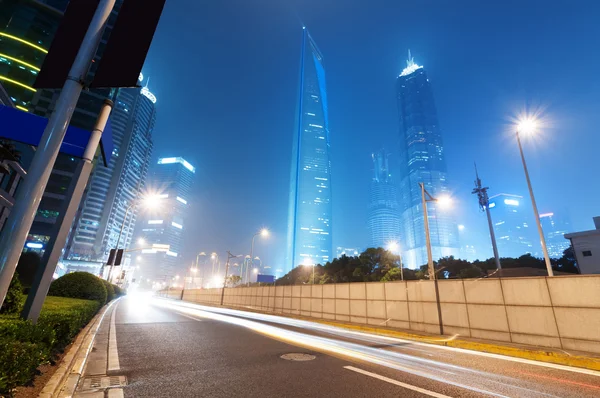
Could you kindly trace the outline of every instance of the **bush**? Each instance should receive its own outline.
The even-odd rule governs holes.
[[[115,293],[115,297],[120,297],[126,294],[126,291],[120,287],[116,285],[113,285],[113,288]]]
[[[107,291],[107,298],[106,302],[110,302],[111,301],[116,297],[115,294],[115,289],[116,285],[114,285],[103,279],[101,279]]]
[[[54,296],[76,298],[99,301],[102,305],[107,302],[107,290],[101,278],[99,278],[92,274],[85,272],[74,272],[65,275],[55,280],[51,285],[49,289],[49,295]]]
[[[15,273],[11,281],[7,294],[3,303],[0,309],[0,313],[7,314],[17,314],[21,309],[24,301],[23,290],[19,277],[17,273]]]
[[[49,297],[44,304],[38,323],[34,326],[31,322],[8,316],[0,318],[0,396],[8,393],[17,386],[27,384],[33,377],[38,366],[52,359],[52,356],[65,348],[79,331],[84,326],[91,320],[101,306],[98,301],[82,300],[54,297]]]

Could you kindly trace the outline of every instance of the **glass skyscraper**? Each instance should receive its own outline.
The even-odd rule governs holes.
[[[183,247],[183,236],[188,225],[190,195],[195,169],[191,164],[181,157],[159,158],[148,185],[160,193],[161,202],[156,210],[147,210],[142,216],[137,230],[141,232],[137,235],[145,241],[144,246],[151,248],[141,251],[142,269],[139,274],[156,281],[163,281],[168,282],[178,272],[185,272],[181,258]],[[168,245],[168,250],[160,250],[161,246]]]
[[[127,207],[144,194],[152,149],[152,134],[156,118],[156,98],[145,88],[119,89],[114,101],[115,105],[110,118],[112,127],[114,147],[113,154],[107,167],[96,165],[88,183],[85,198],[81,206],[78,219],[66,251],[66,258],[72,260],[81,260],[102,261],[106,259],[110,250],[116,247],[120,234],[119,248],[129,248],[133,236],[138,210],[138,206],[133,206],[125,219]],[[124,225],[122,234],[120,233],[122,224]]]
[[[372,154],[374,173],[370,188],[370,197],[368,221],[368,228],[370,235],[370,247],[379,247],[386,248],[391,242],[400,243],[400,224],[399,209],[397,195],[397,188],[392,179],[389,167],[389,155],[383,148],[376,153]]]
[[[331,185],[330,141],[325,73],[322,54],[307,30],[303,27],[302,38],[299,93],[295,132],[293,140],[288,228],[288,249],[287,260],[281,272],[286,273],[295,267],[304,264],[323,264],[332,259],[332,239],[331,220],[332,216]]]
[[[420,183],[424,183],[425,188],[434,198],[448,194],[446,163],[441,132],[438,121],[431,84],[423,67],[415,63],[409,52],[407,66],[398,77],[396,89],[400,126],[400,169],[399,182],[401,205],[401,229],[403,260],[407,267],[414,268],[427,264],[426,242]],[[434,201],[428,204],[428,213],[432,251],[434,261],[446,256],[459,256],[458,232],[456,223],[449,212],[438,208]]]
[[[564,235],[570,231],[570,224],[566,218],[566,217],[552,213],[544,213],[539,216],[546,241],[548,253],[551,258],[562,258],[564,250],[570,247],[570,241],[564,238]],[[543,257],[543,253],[536,253],[538,257]]]
[[[489,206],[495,231],[497,244],[500,257],[508,257],[517,258],[527,253],[532,254],[533,246],[533,236],[538,234],[529,225],[529,220],[530,208],[523,200],[522,196],[511,194],[498,194],[489,198]]]

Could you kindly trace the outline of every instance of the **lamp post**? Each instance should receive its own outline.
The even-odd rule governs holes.
[[[388,243],[388,249],[391,253],[396,254],[398,255],[400,260],[400,265],[401,279],[403,282],[403,271],[402,256],[399,247],[399,243],[396,241],[392,241]]]
[[[265,237],[269,236],[269,232],[268,229],[264,228],[254,234],[252,238],[250,256],[250,262],[251,263],[246,266],[246,282],[248,287],[249,285],[249,268],[253,261],[254,239],[255,241],[256,236],[261,235],[259,236]]]
[[[155,208],[158,206],[160,198],[157,196],[150,196],[142,198],[138,198],[132,201],[130,205],[126,208],[125,215],[121,225],[120,230],[116,244],[115,250],[119,250],[119,246],[126,221],[128,217],[129,211],[136,205],[140,202],[149,208]],[[116,254],[112,260],[110,265],[109,272],[106,280],[110,283],[112,273],[116,259]]]
[[[212,266],[212,270],[211,277],[214,278],[215,276],[215,266],[218,260],[218,253],[214,252],[212,254],[211,252]]]
[[[206,254],[205,252],[201,252],[197,254],[196,261],[196,269],[198,269],[199,265],[199,256],[206,256]],[[202,269],[201,286],[201,288],[204,281],[206,264],[205,263]]]
[[[434,284],[437,306],[439,327],[441,336],[444,334],[442,318],[441,307],[438,284],[433,262],[428,216],[427,203],[430,202],[436,202],[443,207],[449,205],[450,199],[446,197],[442,198],[435,198],[428,193],[425,188],[424,183],[419,183],[421,189],[422,203],[424,218],[424,226],[426,238],[426,244],[428,259],[428,271],[430,280],[434,280]]]
[[[527,118],[520,121],[516,130],[516,137],[525,174],[533,209],[544,257],[545,262],[548,274],[548,276],[554,276],[550,260],[547,249],[545,238],[543,232],[535,199],[524,154],[521,143],[520,136],[520,131],[521,131],[527,134],[532,134],[535,130],[537,124],[535,120]]]

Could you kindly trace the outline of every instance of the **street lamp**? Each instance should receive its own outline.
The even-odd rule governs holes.
[[[543,232],[535,199],[523,151],[520,138],[520,132],[530,135],[535,132],[537,125],[536,120],[531,118],[525,118],[518,123],[516,131],[516,136],[527,182],[535,218],[546,265],[548,276],[554,276],[550,260],[547,249],[545,238]]]
[[[263,237],[268,237],[269,233],[268,229],[264,228],[262,228],[262,229],[255,233],[252,238],[251,248],[250,257],[250,262],[251,263],[246,266],[246,278],[247,286],[249,286],[249,277],[248,272],[249,274],[249,268],[253,261],[254,239],[259,235]]]
[[[434,285],[437,305],[439,327],[440,329],[440,334],[443,335],[443,328],[441,306],[439,293],[438,282],[435,272],[433,262],[430,233],[428,217],[427,204],[429,202],[437,202],[440,208],[448,208],[451,204],[451,198],[446,196],[438,198],[435,198],[428,193],[425,188],[424,183],[419,183],[421,188],[422,204],[424,216],[424,223],[426,239],[426,244],[428,259],[428,266],[429,278],[434,281]]]
[[[398,242],[396,241],[390,241],[387,245],[387,250],[394,254],[398,255],[400,259],[400,265],[401,279],[403,282],[403,271],[402,256],[400,250],[400,246]]]
[[[137,204],[141,204],[145,207],[151,209],[157,208],[160,204],[160,197],[157,195],[148,195],[141,198],[134,199],[131,203],[126,209],[123,221],[122,222],[115,249],[116,251],[119,250],[119,246],[126,221],[127,220],[129,211]],[[116,254],[110,264],[109,273],[106,280],[110,282],[115,260],[116,260]]]

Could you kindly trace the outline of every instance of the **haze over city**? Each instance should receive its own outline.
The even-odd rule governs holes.
[[[395,93],[396,78],[406,65],[407,51],[411,50],[416,62],[426,68],[432,87],[442,132],[456,220],[465,226],[464,243],[475,245],[479,259],[492,257],[485,218],[472,194],[475,161],[490,195],[499,193],[528,194],[513,133],[515,119],[524,112],[541,113],[545,122],[535,139],[524,143],[540,212],[567,213],[574,231],[592,228],[591,217],[599,211],[594,201],[578,201],[583,197],[596,197],[600,189],[587,175],[576,171],[594,169],[594,153],[600,139],[595,132],[600,123],[597,72],[600,59],[592,40],[600,36],[600,28],[594,21],[600,7],[595,1],[580,1],[566,13],[560,3],[507,1],[501,4],[467,1],[461,8],[450,2],[345,1],[342,7],[337,1],[305,1],[179,2],[166,8],[143,70],[157,99],[158,116],[155,131],[155,156],[182,155],[196,166],[192,225],[186,234],[186,256],[191,262],[197,250],[248,252],[249,234],[263,225],[271,229],[272,238],[256,242],[258,254],[269,263],[282,262],[285,255],[290,157],[297,96],[302,23],[308,27],[324,56],[329,100],[332,160],[333,246],[366,248],[368,244],[367,209],[372,168],[370,154],[384,146],[391,154],[392,173],[398,159],[399,122]]]

